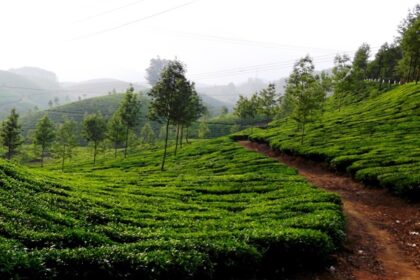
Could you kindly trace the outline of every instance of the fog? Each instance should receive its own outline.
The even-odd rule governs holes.
[[[198,83],[211,85],[243,82],[250,78],[257,78],[269,81],[276,80],[287,75],[296,59],[308,53],[313,57],[318,70],[331,67],[334,55],[338,52],[352,53],[363,41],[371,45],[373,52],[386,41],[392,41],[396,33],[396,27],[415,4],[417,0],[383,1],[309,1],[297,0],[291,1],[211,0],[88,0],[59,1],[49,0],[7,0],[0,3],[0,30],[2,45],[0,56],[0,70],[28,66],[35,66],[55,72],[60,81],[77,81],[102,78],[112,78],[144,84],[144,75],[150,59],[158,55],[163,58],[178,58],[187,65],[189,77]]]

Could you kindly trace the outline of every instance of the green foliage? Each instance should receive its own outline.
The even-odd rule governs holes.
[[[199,127],[198,136],[200,139],[204,139],[207,138],[210,132],[210,130],[206,123],[207,122],[201,121]]]
[[[283,273],[304,268],[324,260],[342,242],[344,235],[344,221],[338,196],[312,187],[293,170],[259,154],[244,149],[226,137],[209,141],[200,141],[187,146],[179,152],[177,161],[168,163],[166,172],[159,172],[160,151],[145,150],[122,161],[113,159],[112,155],[98,159],[97,166],[92,166],[87,148],[81,149],[67,168],[70,173],[61,173],[59,162],[42,169],[29,170],[0,161],[0,251],[0,269],[2,278],[61,279],[71,278],[84,279],[100,278],[105,279],[259,279],[271,277],[281,278]]]
[[[382,89],[383,82],[394,81],[400,80],[400,76],[398,73],[397,68],[398,64],[402,57],[401,49],[399,45],[395,44],[390,45],[386,43],[381,46],[381,47],[376,54],[374,60],[369,63],[368,68],[368,77],[371,79],[379,79],[379,89]]]
[[[149,109],[149,119],[166,123],[165,134],[165,145],[161,167],[163,171],[167,152],[167,146],[169,134],[169,124],[175,125],[177,129],[175,154],[176,154],[180,132],[184,126],[187,127],[203,115],[205,108],[202,104],[201,100],[194,88],[194,84],[187,80],[185,76],[185,66],[180,62],[176,60],[169,62],[161,73],[159,81],[154,85],[149,94],[152,99]]]
[[[151,86],[153,86],[159,81],[162,70],[168,65],[169,61],[170,60],[162,59],[158,56],[157,58],[153,58],[150,60],[150,64],[148,68],[146,70],[146,79]]]
[[[111,142],[114,149],[114,157],[118,156],[117,155],[117,151],[118,147],[124,143],[124,139],[125,139],[124,135],[126,130],[123,123],[122,123],[120,115],[119,115],[117,111],[111,118],[108,122],[107,129],[107,137],[110,141]]]
[[[399,65],[400,73],[405,77],[406,81],[416,81],[416,84],[420,77],[420,12],[420,5],[417,6],[416,14],[413,14],[411,19],[407,21],[407,24],[402,34],[401,42],[401,46],[403,57]]]
[[[137,94],[134,93],[134,87],[129,87],[126,92],[118,110],[118,113],[121,119],[122,124],[125,126],[125,140],[124,157],[128,156],[127,155],[128,143],[129,137],[129,132],[137,126],[139,122],[141,111],[141,104],[138,98]]]
[[[306,124],[314,121],[316,117],[320,114],[325,98],[326,92],[319,79],[320,78],[314,76],[314,66],[312,60],[308,55],[295,63],[294,68],[287,82],[286,90],[285,94],[290,101],[293,109],[292,108],[291,116],[297,123],[301,130],[301,144],[303,144]]]
[[[23,142],[21,134],[21,127],[18,120],[20,116],[17,114],[15,109],[12,109],[10,115],[6,120],[2,122],[0,133],[1,144],[7,149],[6,156],[10,160],[14,154],[16,154],[18,148]]]
[[[60,156],[61,160],[61,170],[64,171],[64,164],[66,158],[71,159],[73,155],[73,149],[76,144],[76,137],[77,139],[76,130],[76,123],[71,120],[64,120],[64,122],[58,126],[58,129],[56,137],[57,138],[55,150],[57,151]]]
[[[95,165],[96,161],[97,151],[98,146],[106,137],[106,122],[102,116],[103,115],[96,113],[98,114],[90,114],[86,116],[85,117],[83,123],[83,129],[84,127],[83,133],[85,137],[88,142],[93,142],[94,150],[93,158],[94,158],[93,162]]]
[[[147,122],[143,127],[141,130],[140,138],[141,138],[142,143],[150,144],[154,144],[156,140],[156,136],[149,122]]]
[[[239,99],[236,104],[234,108],[234,114],[240,118],[241,119],[250,120],[248,119],[253,119],[256,117],[258,105],[256,96],[255,94],[249,99],[241,95],[240,94]]]
[[[39,122],[36,127],[35,133],[34,136],[34,143],[35,145],[40,147],[41,149],[40,153],[41,159],[41,166],[43,166],[44,159],[47,149],[51,147],[55,139],[55,129],[54,125],[50,120],[46,114]]]
[[[297,144],[300,136],[297,132],[293,124],[282,122],[274,122],[271,129],[255,131],[249,137],[269,142],[272,147],[288,153],[299,154],[317,160],[326,160],[332,167],[349,172],[364,183],[378,185],[388,188],[400,195],[413,199],[420,199],[420,125],[420,85],[408,84],[374,97],[369,98],[356,104],[349,104],[337,111],[331,108],[332,99],[327,101],[330,108],[312,124],[308,128],[304,145]]]

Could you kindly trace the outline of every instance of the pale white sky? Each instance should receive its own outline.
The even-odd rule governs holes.
[[[231,81],[238,82],[250,77],[256,77],[272,80],[288,75],[295,60],[308,53],[314,57],[318,69],[331,67],[335,53],[342,51],[354,51],[361,43],[366,42],[375,50],[386,41],[392,41],[399,23],[418,0],[353,0],[349,1],[329,0],[295,0],[291,1],[269,0],[78,0],[65,1],[50,0],[0,0],[0,70],[25,66],[36,66],[55,72],[61,81],[77,81],[96,78],[115,78],[135,82],[144,81],[144,69],[148,67],[150,59],[159,55],[163,58],[172,58],[176,57],[187,64],[189,77],[198,83],[219,84]]]

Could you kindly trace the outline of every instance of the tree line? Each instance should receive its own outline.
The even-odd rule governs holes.
[[[148,94],[151,98],[148,119],[164,124],[165,129],[160,132],[164,134],[164,151],[162,161],[161,170],[164,170],[170,131],[169,126],[176,126],[175,151],[183,144],[183,138],[188,143],[188,128],[204,114],[206,109],[195,89],[195,84],[185,78],[185,65],[177,60],[168,60],[160,70],[158,78],[154,80],[152,88]],[[117,110],[108,121],[99,113],[85,115],[83,121],[82,136],[93,147],[93,164],[95,164],[100,144],[107,139],[112,143],[115,158],[117,155],[117,150],[122,146],[124,150],[124,158],[127,157],[127,153],[130,142],[130,135],[139,123],[141,116],[141,103],[133,87],[129,87]],[[76,145],[76,122],[66,119],[56,127],[46,114],[36,125],[32,141],[38,151],[42,167],[45,159],[53,147],[61,159],[62,171],[66,159],[71,158],[73,149]],[[6,148],[6,158],[10,159],[17,153],[18,149],[23,143],[23,138],[21,134],[21,127],[18,121],[19,116],[13,108],[10,115],[2,124],[0,131],[1,144]],[[141,130],[140,136],[142,143],[154,143],[156,136],[148,121]]]
[[[286,82],[284,95],[277,94],[274,84],[270,84],[267,88],[255,93],[249,98],[240,96],[233,113],[241,119],[254,119],[259,116],[264,116],[271,120],[276,119],[283,120],[294,119],[301,134],[301,143],[303,143],[307,124],[319,117],[325,109],[325,101],[328,94],[332,95],[334,109],[340,110],[343,105],[360,101],[368,97],[371,92],[379,92],[386,90],[394,84],[409,82],[418,82],[420,75],[420,5],[416,5],[409,13],[398,28],[398,35],[392,44],[385,43],[380,48],[372,60],[370,60],[370,46],[365,43],[360,46],[352,59],[347,54],[337,54],[334,60],[334,66],[330,74],[324,72],[316,73],[313,61],[309,55],[300,59],[295,63],[292,71]]]

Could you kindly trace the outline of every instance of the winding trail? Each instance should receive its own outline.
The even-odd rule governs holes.
[[[343,208],[347,223],[346,227],[347,237],[344,248],[333,256],[332,265],[327,269],[319,273],[307,275],[299,275],[297,279],[325,279],[329,280],[344,279],[383,280],[420,280],[420,204],[411,204],[392,195],[386,190],[366,187],[345,174],[335,173],[324,164],[299,157],[285,155],[271,149],[268,145],[247,141],[239,141],[240,145],[250,150],[262,153],[298,170],[300,175],[306,177],[309,182],[316,186],[338,194],[342,197]]]

